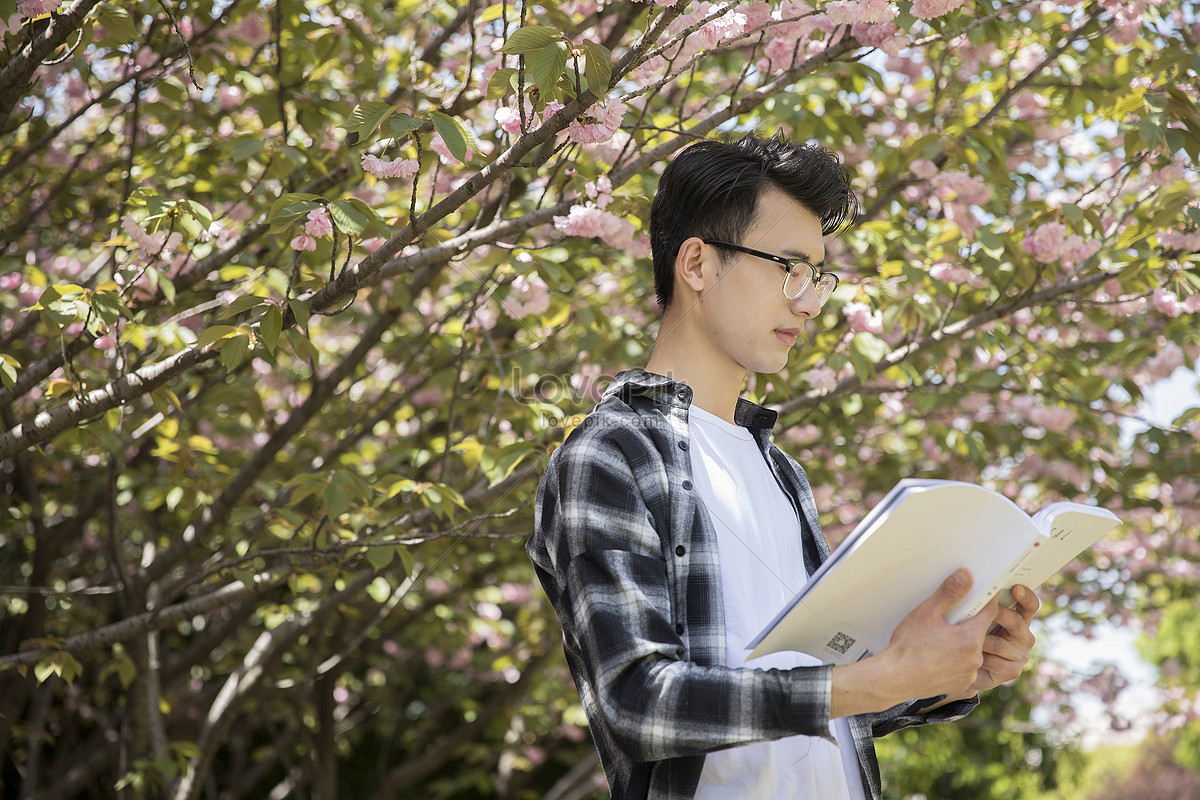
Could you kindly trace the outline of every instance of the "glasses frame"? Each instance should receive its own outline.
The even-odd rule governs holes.
[[[834,273],[819,270],[817,266],[802,258],[787,258],[724,241],[701,239],[706,244],[736,251],[775,262],[780,265],[786,273],[783,288],[784,297],[790,300],[798,299],[811,286],[816,287],[819,305],[823,307],[840,283],[839,277]],[[794,296],[789,296],[786,291],[787,279],[792,275],[794,270],[802,266],[807,267],[809,271],[808,279]],[[821,281],[826,278],[831,279],[832,285],[822,298]]]

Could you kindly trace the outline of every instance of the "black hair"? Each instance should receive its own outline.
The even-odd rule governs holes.
[[[692,236],[739,243],[754,221],[758,200],[765,188],[774,187],[817,215],[825,235],[833,234],[856,217],[860,202],[850,186],[850,173],[835,153],[815,142],[796,142],[779,133],[769,138],[750,133],[735,141],[731,138],[704,140],[682,150],[663,172],[652,204],[649,224],[656,294],[661,308],[665,310],[673,299],[675,259],[683,242]],[[730,255],[721,251],[721,259]]]

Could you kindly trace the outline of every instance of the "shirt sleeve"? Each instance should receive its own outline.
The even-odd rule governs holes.
[[[832,666],[804,667],[788,670],[761,670],[699,665],[688,660],[688,631],[678,629],[660,526],[666,524],[667,476],[660,457],[609,437],[583,437],[555,452],[539,489],[534,536],[528,549],[562,624],[567,656],[593,727],[599,720],[618,747],[634,761],[657,761],[800,734],[828,737]]]

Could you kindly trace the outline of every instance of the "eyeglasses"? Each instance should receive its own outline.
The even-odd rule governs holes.
[[[702,240],[706,244],[740,252],[775,262],[781,265],[786,273],[782,291],[788,300],[800,297],[810,285],[815,287],[819,305],[823,307],[839,284],[838,276],[830,272],[822,272],[814,265],[803,259],[782,257],[731,243],[713,240]]]

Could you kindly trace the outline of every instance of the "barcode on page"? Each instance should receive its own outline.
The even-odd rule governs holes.
[[[827,644],[827,648],[843,656],[854,644],[856,640],[843,632],[837,632]]]

